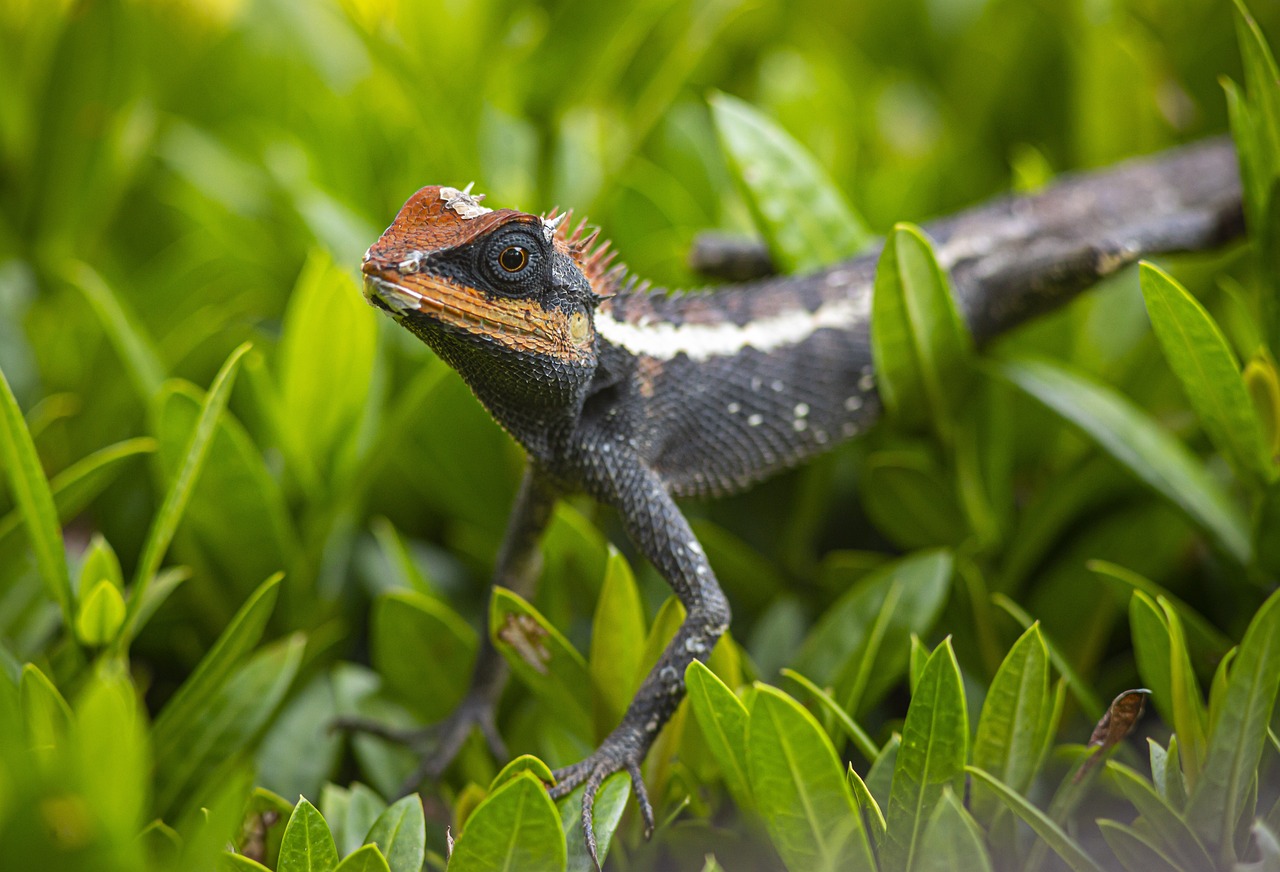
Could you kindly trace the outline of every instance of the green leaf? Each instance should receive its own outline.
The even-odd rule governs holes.
[[[1024,633],[1012,647],[993,678],[984,702],[975,737],[972,757],[974,765],[989,772],[1016,791],[1026,791],[1039,766],[1053,704],[1049,688],[1049,669],[1048,650],[1037,623]],[[974,817],[989,827],[1001,805],[995,795],[976,785],[970,802]]]
[[[789,669],[782,669],[781,674],[801,685],[836,723],[862,754],[869,760],[874,760],[880,755],[880,749],[870,737],[848,714],[830,694],[796,671]],[[913,645],[916,638],[913,634]]]
[[[50,488],[22,414],[4,373],[0,371],[0,471],[4,471],[10,492],[23,518],[39,572],[49,594],[60,607],[64,625],[69,628],[74,627],[74,599],[57,512]]]
[[[227,853],[221,859],[222,867],[225,872],[272,872],[268,867],[244,855]]]
[[[597,794],[593,810],[593,826],[597,841],[597,850],[601,864],[605,861],[614,834],[620,821],[630,794],[630,781],[627,773],[615,773],[605,780]],[[567,872],[595,872],[596,866],[588,850],[582,823],[582,799],[585,788],[579,787],[558,803],[567,849]]]
[[[1111,760],[1105,766],[1124,795],[1137,809],[1156,838],[1159,847],[1178,863],[1189,870],[1212,869],[1214,865],[1201,841],[1188,823],[1195,820],[1189,815],[1185,818],[1164,800],[1149,781],[1128,767]],[[1222,812],[1213,812],[1215,817]]]
[[[522,773],[488,796],[467,819],[466,825],[456,843],[448,865],[449,872],[513,872],[517,870],[564,870],[567,862],[566,843],[559,816],[543,785],[531,773]]]
[[[1006,806],[1031,827],[1050,848],[1076,872],[1103,872],[1102,868],[1086,853],[1082,847],[1065,832],[1047,815],[1005,784],[976,766],[966,766],[965,771],[973,778],[996,794]]]
[[[1161,597],[1157,602],[1164,614],[1169,637],[1170,653],[1170,679],[1174,717],[1173,725],[1180,742],[1182,765],[1189,783],[1193,786],[1197,783],[1207,744],[1206,734],[1207,720],[1202,694],[1194,673],[1178,613]]]
[[[864,821],[870,832],[873,844],[878,848],[883,845],[886,835],[887,826],[883,812],[869,788],[850,763],[847,770],[849,784],[856,802],[864,817]]]
[[[49,755],[60,747],[72,721],[71,709],[54,684],[36,665],[28,663],[23,666],[19,683],[19,697],[27,748]]]
[[[590,681],[587,666],[581,655],[562,634],[545,619],[532,605],[513,592],[500,587],[494,588],[491,602],[489,627],[493,643],[510,665],[515,676],[534,692],[570,731],[585,738],[592,734],[590,723]]]
[[[1049,636],[1042,631],[1041,635],[1048,650],[1051,664],[1063,676],[1077,700],[1090,718],[1099,719],[1105,710],[1105,706],[1091,689],[1089,683],[1084,680],[1074,668],[1071,663]],[[1027,631],[1037,622],[1023,609],[1005,595],[997,593],[991,596],[994,604],[1009,614]]]
[[[887,239],[877,267],[872,305],[871,342],[878,388],[891,415],[907,427],[928,422],[946,442],[956,427],[956,414],[968,391],[973,341],[960,318],[946,276],[936,261],[930,241],[918,227],[899,223]]]
[[[875,868],[869,843],[839,761],[829,739],[814,718],[785,693],[759,683],[749,713],[747,741],[748,771],[756,809],[764,820],[773,843],[788,868],[795,870],[838,870]]]
[[[300,797],[289,820],[282,840],[277,872],[332,872],[339,864],[335,845],[327,824],[317,809],[304,797]]]
[[[546,785],[555,785],[555,779],[550,768],[538,757],[528,754],[524,754],[513,759],[505,765],[491,781],[487,792],[491,793],[499,787],[522,772],[529,772]]]
[[[365,839],[366,845],[376,844],[385,860],[383,866],[390,866],[390,872],[420,872],[425,858],[425,821],[421,798],[416,793],[402,798],[383,811],[371,827]]]
[[[710,99],[713,121],[730,165],[774,257],[785,272],[806,272],[851,256],[870,244],[870,233],[825,172],[799,143],[749,104],[725,94],[715,92]]]
[[[445,603],[415,591],[397,590],[379,597],[374,605],[371,626],[371,658],[374,667],[383,678],[386,690],[426,722],[433,722],[449,714],[463,698],[479,644],[475,631]]]
[[[964,692],[958,664],[948,638],[933,651],[926,664],[908,710],[895,767],[887,814],[887,837],[885,854],[889,866],[912,872],[918,861],[924,829],[945,788],[963,791],[969,732]]]
[[[1168,749],[1163,748],[1154,739],[1148,738],[1149,754],[1153,784],[1160,796],[1175,810],[1180,810],[1185,807],[1187,796],[1186,787],[1178,755],[1178,745],[1176,736],[1171,736]]]
[[[173,477],[163,502],[153,520],[139,560],[129,598],[125,624],[120,635],[121,642],[126,646],[139,628],[138,613],[148,588],[158,571],[199,476],[214,436],[219,418],[226,407],[240,361],[251,345],[245,343],[234,350],[214,378],[184,452],[181,466]]]
[[[84,556],[81,566],[77,588],[82,605],[98,582],[105,580],[119,590],[123,590],[123,576],[119,561],[109,542],[99,533],[95,533]]]
[[[1251,812],[1244,804],[1256,775],[1280,681],[1280,596],[1279,592],[1271,595],[1251,621],[1232,665],[1225,697],[1210,726],[1208,751],[1203,769],[1190,798],[1187,817],[1208,844],[1225,856],[1232,851],[1232,835],[1242,815]]]
[[[1215,321],[1198,301],[1168,274],[1151,264],[1143,262],[1140,269],[1142,292],[1155,334],[1160,342],[1164,355],[1211,440],[1224,454],[1242,478],[1267,482],[1275,479],[1276,473],[1264,442],[1263,432],[1247,391],[1234,353]]]
[[[68,269],[68,278],[84,295],[97,316],[107,337],[119,356],[139,398],[146,403],[156,396],[163,382],[166,371],[155,346],[136,316],[125,309],[118,296],[99,274],[85,263],[76,261]]]
[[[741,808],[748,809],[753,807],[750,785],[747,753],[748,710],[733,692],[702,662],[695,660],[686,668],[685,678],[688,700],[703,736],[730,793]]]
[[[1175,608],[1188,633],[1188,642],[1200,646],[1202,650],[1216,659],[1220,658],[1233,644],[1222,632],[1189,605],[1164,588],[1136,572],[1104,560],[1091,560],[1086,563],[1087,568],[1105,578],[1119,583],[1126,592],[1141,591],[1153,601],[1162,598]]]
[[[847,711],[857,713],[869,705],[897,681],[908,666],[910,634],[926,634],[944,605],[950,585],[953,563],[950,553],[936,550],[914,554],[881,568],[853,584],[826,612],[810,633],[796,659],[796,670],[810,677],[816,684],[835,686],[834,696]],[[837,587],[844,579],[834,577],[829,583]]]
[[[947,788],[934,809],[924,833],[918,860],[914,868],[923,872],[991,872],[992,864],[985,847],[982,832],[951,789]]]
[[[391,867],[377,845],[368,844],[358,849],[342,860],[335,869],[335,872],[399,872]],[[421,868],[421,862],[418,866],[412,867],[413,872],[418,872]]]
[[[960,545],[969,534],[967,522],[947,474],[927,452],[895,448],[871,453],[864,463],[865,484],[859,489],[859,497],[871,522],[898,546],[907,549]]]
[[[630,568],[622,554],[610,546],[603,580],[593,620],[589,661],[589,671],[593,688],[592,707],[596,739],[604,738],[619,722],[634,694],[644,645],[646,628],[639,593]]]
[[[1117,857],[1129,872],[1188,872],[1175,863],[1146,836],[1134,828],[1110,820],[1102,819],[1097,821],[1101,834]]]
[[[211,701],[227,683],[236,670],[248,657],[261,638],[276,602],[282,577],[278,574],[264,581],[245,602],[195,669],[164,706],[151,728],[155,758],[181,754],[190,732],[201,718],[209,713]]]
[[[373,374],[377,325],[346,270],[337,268],[322,250],[316,249],[310,254],[295,285],[285,315],[278,352],[282,425],[291,429],[297,444],[301,445],[315,467],[323,472],[333,468],[338,450],[353,440],[358,416],[364,407]]]
[[[1249,563],[1251,550],[1246,523],[1239,510],[1208,473],[1202,463],[1181,444],[1123,396],[1056,363],[1025,358],[1000,362],[995,368],[999,374],[1067,420],[1078,426],[1137,478],[1186,513],[1195,522],[1205,529],[1225,553],[1241,564]]]
[[[113,640],[123,623],[125,612],[125,603],[118,587],[107,579],[101,579],[91,589],[88,596],[84,598],[76,619],[76,634],[83,643],[90,646],[102,646]]]

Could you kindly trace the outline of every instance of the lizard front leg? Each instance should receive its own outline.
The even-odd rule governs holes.
[[[578,455],[590,459],[582,478],[592,496],[617,507],[629,537],[662,575],[685,608],[687,616],[636,693],[619,724],[588,759],[555,772],[557,783],[550,791],[553,798],[563,797],[584,784],[582,818],[587,844],[593,859],[597,857],[592,815],[596,793],[608,776],[621,770],[629,772],[648,836],[654,828],[654,815],[641,776],[640,765],[662,727],[672,715],[685,694],[684,671],[694,659],[704,660],[729,625],[730,609],[695,535],[659,477],[638,459],[618,451],[617,443],[587,448]]]
[[[505,760],[508,755],[495,723],[495,709],[509,673],[506,662],[493,645],[487,629],[481,634],[481,644],[467,693],[463,700],[444,721],[421,728],[402,731],[365,718],[340,719],[335,725],[341,729],[364,732],[419,749],[419,765],[399,790],[401,796],[410,793],[425,781],[437,779],[454,759],[473,729],[479,729],[496,759]],[[532,596],[540,569],[539,541],[549,522],[559,492],[534,464],[530,462],[523,476],[494,569],[491,585],[506,587],[525,597]]]

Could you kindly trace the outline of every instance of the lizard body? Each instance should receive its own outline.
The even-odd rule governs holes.
[[[853,437],[881,414],[868,333],[877,251],[806,276],[769,278],[676,296],[633,280],[581,225],[572,231],[564,218],[485,208],[469,191],[429,186],[414,194],[364,258],[365,295],[455,367],[495,418],[528,451],[529,463],[494,582],[525,588],[536,571],[536,545],[556,497],[580,490],[617,509],[627,533],[673,588],[688,617],[637,693],[621,723],[589,759],[560,771],[552,794],[560,797],[585,781],[584,822],[594,856],[591,814],[595,791],[612,772],[629,771],[647,825],[653,822],[638,767],[658,731],[682,699],[684,667],[707,654],[729,624],[729,607],[674,497],[729,494]],[[943,268],[949,271],[960,313],[980,345],[1143,256],[1211,247],[1241,234],[1240,188],[1231,146],[1219,141],[1059,182],[1036,197],[1006,198],[927,226]],[[500,748],[484,699],[492,700],[504,677],[500,659],[486,643],[468,702],[442,738],[441,752],[414,777],[438,773],[474,723]]]

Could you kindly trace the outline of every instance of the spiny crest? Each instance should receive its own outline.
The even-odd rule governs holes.
[[[564,244],[568,252],[583,272],[599,297],[613,296],[621,287],[627,272],[625,265],[615,262],[617,252],[612,250],[610,240],[599,240],[600,227],[589,226],[585,217],[572,227],[572,210],[561,213],[554,207],[544,218],[545,222],[555,222],[557,239]]]

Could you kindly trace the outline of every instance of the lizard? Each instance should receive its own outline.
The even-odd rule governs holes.
[[[596,791],[614,772],[628,772],[648,837],[655,823],[639,764],[684,695],[684,671],[693,659],[704,659],[730,624],[730,606],[676,499],[732,494],[866,431],[882,412],[870,342],[870,312],[878,248],[808,275],[762,278],[694,293],[672,294],[634,278],[586,221],[571,226],[567,213],[538,214],[486,207],[470,187],[427,186],[413,194],[362,260],[365,298],[424,342],[459,373],[491,415],[524,449],[528,460],[493,575],[493,583],[528,592],[538,571],[538,542],[558,498],[580,492],[616,509],[628,537],[673,589],[687,615],[614,729],[588,758],[557,771],[549,792],[559,799],[585,784],[581,811],[588,849],[597,858],[592,812]],[[1227,140],[1214,140],[1099,171],[1064,177],[1038,194],[1004,197],[923,226],[950,281],[958,311],[979,347],[1143,257],[1220,246],[1243,233],[1241,190],[1234,151]],[[506,676],[505,662],[484,633],[469,694],[448,721],[424,732],[398,732],[362,721],[345,724],[404,741],[434,740],[407,790],[442,772],[472,729],[478,726],[497,755],[505,755],[492,710]]]

